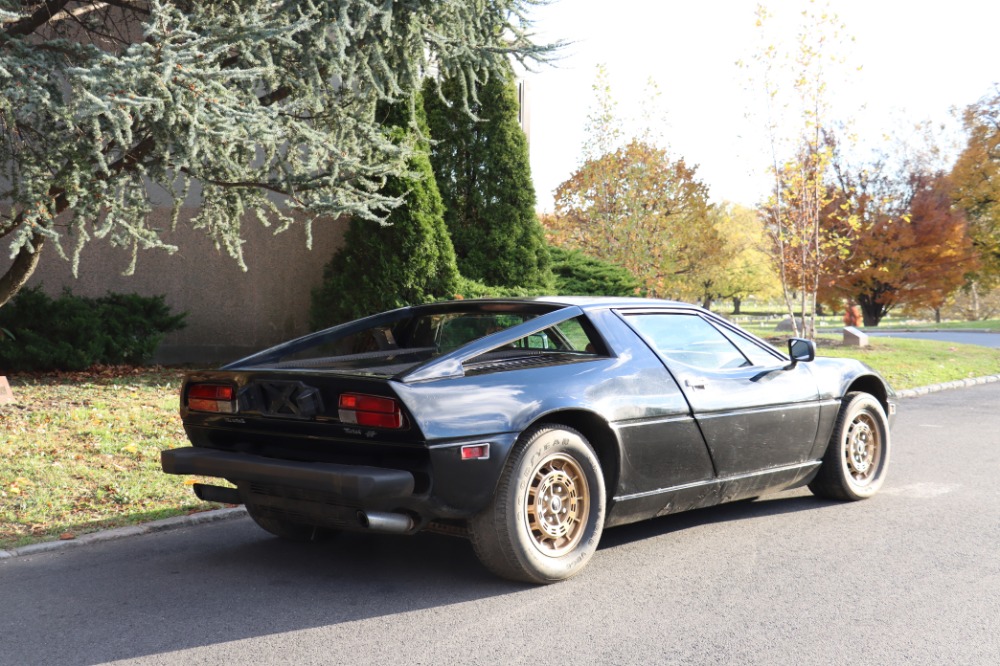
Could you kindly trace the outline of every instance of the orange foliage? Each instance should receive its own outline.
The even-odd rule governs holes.
[[[702,262],[711,261],[713,251],[720,247],[714,229],[708,221],[708,188],[695,177],[695,168],[687,166],[683,160],[672,161],[665,150],[635,138],[624,147],[585,162],[556,192],[556,215],[543,218],[549,241],[558,246],[578,250],[624,267],[638,278],[649,295],[678,297],[685,292],[684,278]]]
[[[964,213],[952,205],[951,184],[946,176],[920,174],[909,177],[907,198],[900,197],[900,192],[889,193],[890,186],[879,189],[842,177],[839,191],[824,213],[824,228],[842,242],[841,250],[827,259],[820,291],[820,301],[838,305],[844,300],[860,304],[866,326],[875,326],[892,308],[903,304],[938,307],[963,283],[967,273],[976,268],[977,262]],[[885,186],[888,178],[880,181]]]

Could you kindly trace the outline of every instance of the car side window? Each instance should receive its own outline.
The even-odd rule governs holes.
[[[575,318],[560,323],[552,327],[525,337],[513,343],[514,348],[589,353],[595,353],[595,348],[590,337],[579,318]]]
[[[749,360],[752,365],[767,367],[782,363],[783,357],[770,353],[753,342],[734,332],[720,327],[722,332]]]
[[[729,369],[746,366],[751,364],[735,345],[711,324],[695,314],[638,314],[626,316],[626,320],[662,357],[694,367],[709,370]]]

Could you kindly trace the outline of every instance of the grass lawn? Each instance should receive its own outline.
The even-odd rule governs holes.
[[[974,377],[1000,374],[1000,349],[916,339],[869,337],[869,346],[865,348],[843,346],[840,336],[821,336],[817,339],[817,353],[821,356],[839,356],[859,359],[880,372],[895,389],[905,389]]]
[[[178,514],[220,506],[203,503],[195,498],[186,479],[161,473],[158,457],[162,449],[187,445],[177,413],[180,371],[159,369],[110,368],[93,372],[37,376],[8,377],[16,403],[0,406],[0,550],[38,541],[72,537],[86,532],[143,522]]]
[[[182,371],[169,369],[109,368],[80,373],[9,377],[16,403],[0,406],[0,550],[39,541],[73,537],[91,531],[137,523],[220,506],[197,501],[189,487],[196,479],[162,474],[159,463],[160,450],[187,445],[177,413],[177,397]],[[820,336],[818,347],[819,355],[856,357],[880,371],[898,390],[969,377],[1000,374],[1000,350],[914,339],[872,338],[868,349],[841,346],[838,336]],[[783,341],[771,338],[774,344],[784,345]]]

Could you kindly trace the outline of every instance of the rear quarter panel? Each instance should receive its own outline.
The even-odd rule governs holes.
[[[714,472],[711,460],[682,392],[662,364],[641,342],[633,344],[629,337],[635,335],[614,319],[623,329],[610,332],[606,339],[614,355],[552,366],[497,371],[489,373],[411,383],[393,383],[393,387],[425,435],[433,457],[441,460],[441,448],[477,438],[492,443],[491,464],[501,468],[519,434],[537,422],[557,421],[568,412],[587,412],[607,423],[614,437],[616,479],[608,491],[611,496],[650,492],[681,483],[712,478]]]

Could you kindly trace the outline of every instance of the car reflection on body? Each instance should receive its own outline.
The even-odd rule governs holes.
[[[870,497],[882,485],[889,459],[894,392],[876,372],[856,360],[816,358],[812,341],[789,339],[787,355],[710,312],[684,303],[646,299],[552,297],[532,299],[454,301],[403,308],[351,322],[282,344],[213,371],[189,373],[182,386],[181,415],[192,446],[163,452],[165,472],[227,479],[233,486],[198,484],[193,488],[202,499],[245,504],[250,516],[265,530],[287,539],[316,540],[346,529],[404,533],[431,530],[469,537],[482,564],[501,577],[538,583],[560,581],[582,570],[596,550],[603,528],[806,485],[818,496],[850,501]]]

